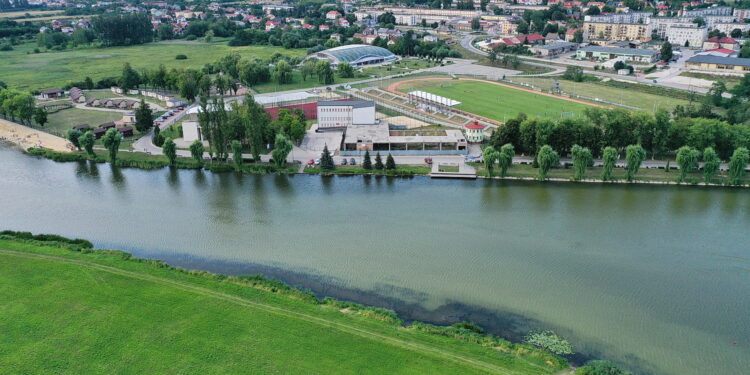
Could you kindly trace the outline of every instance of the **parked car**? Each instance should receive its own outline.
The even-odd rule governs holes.
[[[343,158],[341,162],[341,165],[347,165],[348,163],[347,159],[345,158]]]
[[[430,165],[434,162],[433,161],[431,157],[426,157],[425,159],[424,157],[424,162],[429,165]]]
[[[356,160],[354,158],[350,158],[349,163],[351,165],[356,165]]]
[[[179,111],[183,111],[185,108],[182,106],[181,106],[177,108]]]
[[[313,159],[309,159],[307,163],[308,166],[311,166],[315,164],[315,160]]]
[[[481,155],[464,155],[465,161],[472,162],[477,162],[481,160]]]
[[[321,159],[320,158],[316,158],[314,161],[315,165],[319,165],[321,161]]]

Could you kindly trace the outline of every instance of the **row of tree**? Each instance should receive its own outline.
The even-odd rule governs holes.
[[[675,152],[680,147],[685,145],[702,150],[708,147],[714,148],[722,160],[728,160],[734,150],[741,147],[750,148],[750,126],[745,124],[732,124],[717,119],[697,118],[672,118],[668,112],[661,110],[653,113],[629,111],[618,109],[589,108],[585,112],[585,117],[567,118],[556,122],[547,118],[529,118],[524,114],[520,114],[495,131],[489,142],[497,149],[508,143],[512,144],[518,152],[531,155],[536,153],[544,145],[548,145],[561,155],[569,155],[576,144],[591,149],[595,157],[601,156],[601,150],[608,146],[622,152],[629,145],[640,144],[653,158]]]
[[[711,147],[706,147],[702,152],[690,146],[681,146],[677,152],[676,161],[679,167],[679,173],[678,182],[684,182],[688,174],[701,170],[704,183],[714,183],[720,169],[721,160],[717,152]],[[487,146],[483,151],[483,160],[488,176],[493,177],[495,164],[499,164],[499,176],[506,177],[508,169],[512,166],[512,159],[515,154],[513,144],[504,144],[498,152],[493,146]],[[732,154],[729,160],[726,183],[730,185],[741,185],[745,174],[745,170],[750,160],[750,153],[746,147],[738,147]],[[591,149],[574,144],[571,151],[574,174],[573,179],[580,182],[585,176],[586,170],[593,166],[594,159]],[[559,166],[559,154],[549,145],[543,145],[536,154],[536,162],[538,166],[538,172],[537,177],[541,180],[546,180],[551,169]],[[640,144],[626,146],[625,151],[626,170],[625,177],[627,181],[633,181],[647,155],[646,151]],[[620,152],[615,147],[605,147],[602,152],[602,168],[600,178],[604,181],[613,181],[613,171],[620,157]]]
[[[42,126],[46,123],[46,112],[43,108],[38,110],[35,104],[35,99],[30,93],[7,89],[0,89],[0,116],[10,119],[12,121],[16,121],[17,119],[26,124],[30,123],[37,113],[44,113],[39,118],[43,117]]]

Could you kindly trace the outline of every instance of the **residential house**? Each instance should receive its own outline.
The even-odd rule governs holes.
[[[41,91],[41,98],[44,99],[53,99],[62,97],[64,95],[64,91],[60,89],[50,89],[46,90]]]
[[[727,37],[721,37],[715,36],[710,38],[703,41],[702,46],[703,50],[724,49],[735,50],[739,49],[740,45],[735,39]]]
[[[341,13],[335,10],[331,10],[326,13],[326,19],[331,20],[335,20],[341,17]]]

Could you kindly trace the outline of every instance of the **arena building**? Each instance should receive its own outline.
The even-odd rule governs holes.
[[[308,59],[312,58],[329,61],[334,68],[339,64],[345,62],[355,67],[388,63],[398,60],[398,57],[388,50],[381,47],[359,44],[347,45],[324,50],[308,56]]]

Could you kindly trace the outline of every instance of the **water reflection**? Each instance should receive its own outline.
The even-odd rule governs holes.
[[[180,170],[172,165],[167,167],[168,170],[166,178],[169,187],[175,192],[179,192],[180,188]]]
[[[111,175],[111,180],[115,189],[120,191],[124,191],[126,187],[126,180],[124,175],[120,167],[115,166],[111,164],[109,164]]]

